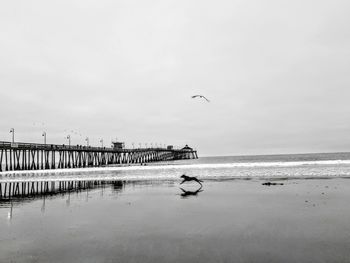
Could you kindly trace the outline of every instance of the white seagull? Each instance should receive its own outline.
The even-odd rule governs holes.
[[[206,100],[208,102],[210,102],[205,96],[201,95],[195,95],[191,97],[194,98],[198,98],[196,97],[201,98],[202,98]]]

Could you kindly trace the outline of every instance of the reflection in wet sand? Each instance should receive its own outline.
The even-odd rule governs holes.
[[[106,186],[112,186],[113,192],[121,192],[124,188],[124,181],[100,181],[90,180],[80,181],[74,180],[76,181],[24,181],[4,182],[0,182],[0,207],[12,207],[14,203],[24,203],[39,199],[44,199],[43,204],[41,210],[43,213],[45,210],[45,199],[48,197],[53,197],[57,195],[61,195],[68,194],[68,195],[72,192],[80,192],[85,191],[87,192],[92,189],[102,188],[102,189]],[[69,207],[70,202],[69,197],[66,202]]]
[[[202,191],[202,186],[201,186],[195,191],[189,191],[182,188],[179,188],[182,190],[181,197],[184,198],[188,198],[190,196],[197,196],[198,194],[199,193],[204,191],[203,189]]]
[[[38,194],[31,193],[32,182],[26,182],[26,190],[22,195],[11,183],[11,198],[8,197],[9,184],[4,198],[5,181],[2,181],[2,198],[0,202],[0,262],[67,262],[72,263],[93,262],[247,262],[345,262],[350,256],[348,247],[350,211],[347,207],[350,196],[350,179],[339,179],[328,180],[286,180],[283,187],[264,187],[261,180],[242,180],[208,181],[202,189],[189,186],[178,188],[178,181],[147,181],[83,182],[61,181],[61,193],[55,194],[60,189],[58,181],[53,189],[48,182],[49,192],[44,191],[47,187],[47,180],[42,182],[43,193],[41,193],[41,182],[33,188],[39,190]],[[21,192],[23,182],[19,182]]]

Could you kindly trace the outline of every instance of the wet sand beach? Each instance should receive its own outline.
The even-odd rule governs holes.
[[[350,226],[350,180],[345,178],[305,179],[275,181],[284,184],[268,186],[262,185],[265,180],[258,179],[246,180],[206,180],[200,192],[196,183],[184,184],[180,186],[178,180],[122,182],[100,186],[94,189],[68,192],[56,195],[6,200],[0,201],[0,262],[349,262]]]

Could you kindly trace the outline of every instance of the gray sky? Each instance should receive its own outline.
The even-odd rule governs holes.
[[[181,145],[187,143],[197,148],[200,155],[255,154],[346,151],[350,151],[350,15],[350,1],[346,0],[296,0],[290,1],[274,0],[160,1],[127,0],[123,1],[81,0],[41,1],[0,1],[0,140],[10,140],[10,128],[15,127],[17,141],[42,142],[42,130],[47,131],[49,143],[67,143],[65,136],[70,133],[74,144],[83,144],[86,136],[90,137],[91,144],[98,145],[102,136],[107,145],[115,136],[129,144],[142,142]],[[205,94],[212,102],[192,100],[190,96],[197,93]],[[83,135],[72,134],[71,129]]]

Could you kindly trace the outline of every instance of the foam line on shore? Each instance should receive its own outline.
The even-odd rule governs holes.
[[[98,177],[94,176],[84,177],[55,177],[43,178],[45,177],[27,178],[20,177],[14,178],[8,178],[4,180],[0,180],[0,183],[6,183],[29,182],[43,182],[76,181],[117,181],[132,182],[130,181],[138,182],[155,181],[153,182],[165,181],[174,182],[183,180],[177,175],[149,176],[144,176],[136,175],[138,176],[128,175],[120,176],[112,175],[108,176],[102,176]],[[337,178],[350,179],[350,175],[340,175],[336,176],[332,175],[328,176],[313,176],[309,175],[301,176],[282,176],[278,175],[270,176],[256,176],[231,176],[230,177],[224,176],[201,176],[200,179],[205,181],[220,180],[218,181],[233,180],[253,180],[257,181],[266,180],[281,181],[292,180],[304,180],[321,179],[325,180],[333,179]]]
[[[31,171],[33,170],[17,171],[8,171],[0,172],[0,176],[21,175],[52,174],[66,173],[68,174],[96,172],[130,171],[155,170],[174,170],[203,169],[243,168],[272,167],[298,167],[302,166],[337,165],[350,165],[350,160],[324,160],[322,161],[305,161],[283,162],[263,162],[241,163],[201,164],[167,164],[143,166],[115,166],[87,168],[58,169],[46,170],[39,170]]]
[[[171,175],[150,176],[148,175],[121,175],[123,176],[115,175],[96,176],[82,177],[49,177],[50,178],[41,177],[27,178],[19,177],[0,179],[0,183],[32,182],[43,182],[76,181],[126,181],[124,182],[133,181],[137,181],[141,182],[150,181],[169,181],[173,182],[178,181],[182,181],[176,173]],[[309,175],[301,176],[283,176],[277,175],[271,176],[256,176],[252,175],[253,176],[202,176],[199,178],[205,181],[218,180],[274,180],[272,181],[281,180],[286,181],[284,180],[313,179],[327,179],[342,178],[346,178],[350,179],[350,175],[342,175],[336,176],[332,175],[328,176],[313,176]]]

